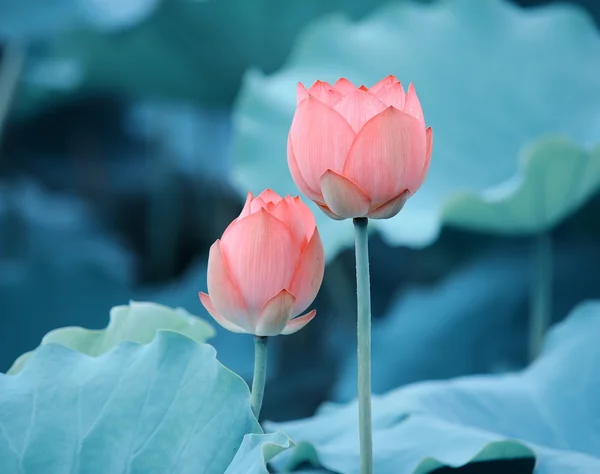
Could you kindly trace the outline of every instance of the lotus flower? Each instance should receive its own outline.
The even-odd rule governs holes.
[[[420,103],[412,83],[405,94],[402,84],[393,76],[389,76],[368,89],[363,86],[357,88],[346,79],[340,79],[332,86],[325,82],[317,81],[307,90],[300,82],[297,92],[297,107],[288,138],[288,162],[291,174],[300,191],[316,203],[326,214],[335,219],[362,217],[384,219],[392,217],[400,211],[408,198],[416,192],[423,182],[429,167],[432,148],[432,128],[426,128]]]
[[[324,251],[312,211],[297,197],[281,197],[269,189],[254,198],[250,192],[241,214],[228,226],[221,239],[212,244],[209,255],[207,279],[209,294],[199,293],[201,302],[217,323],[230,331],[264,336],[287,335],[298,331],[314,318],[316,310],[296,318],[301,313],[312,303],[321,285],[324,272]]]

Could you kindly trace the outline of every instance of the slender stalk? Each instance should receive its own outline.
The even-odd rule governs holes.
[[[538,356],[542,349],[544,341],[545,335],[551,323],[552,283],[552,242],[549,232],[543,232],[536,237],[534,243],[534,261],[533,276],[531,290],[531,299],[529,337],[529,358],[531,362]]]
[[[361,474],[373,474],[373,453],[371,407],[371,312],[368,244],[368,218],[356,218],[353,220],[355,231],[356,267],[357,281],[357,329],[358,343],[357,347],[358,365],[358,387],[359,421],[361,463]]]
[[[255,357],[254,370],[251,394],[251,403],[252,411],[258,420],[260,413],[262,406],[265,387],[267,362],[267,344],[268,338],[265,336],[254,336],[255,340]]]

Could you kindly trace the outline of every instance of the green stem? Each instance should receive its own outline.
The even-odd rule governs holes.
[[[262,406],[265,387],[267,360],[267,336],[254,336],[255,340],[255,356],[254,371],[251,394],[251,403],[252,411],[258,420]]]
[[[538,356],[542,349],[544,341],[545,335],[551,323],[552,275],[552,242],[549,232],[544,232],[535,237],[534,248],[534,271],[533,275],[531,300],[529,338],[529,358],[531,362]]]
[[[358,387],[359,421],[361,463],[361,474],[373,474],[373,453],[371,407],[371,313],[369,268],[367,218],[356,218],[353,220],[355,231],[356,267],[357,281],[357,320],[358,348],[357,352],[358,360]]]

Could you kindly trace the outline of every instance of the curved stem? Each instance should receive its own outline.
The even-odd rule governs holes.
[[[552,283],[552,244],[551,237],[549,232],[543,232],[536,237],[534,244],[534,269],[531,290],[531,299],[529,336],[529,358],[531,362],[538,356],[542,349],[544,341],[545,335],[551,323]]]
[[[361,463],[361,474],[373,474],[373,453],[371,407],[371,313],[369,268],[367,218],[356,218],[353,220],[355,231],[356,267],[357,281],[357,327],[358,343],[357,347],[358,365],[358,387],[359,421]]]
[[[263,400],[266,378],[267,356],[267,342],[268,338],[265,336],[254,336],[255,344],[255,357],[254,370],[251,394],[251,404],[252,410],[257,419],[259,418]]]

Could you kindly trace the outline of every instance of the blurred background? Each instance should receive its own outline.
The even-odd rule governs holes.
[[[247,191],[259,192],[267,185],[280,193],[297,194],[287,170],[285,142],[295,103],[295,83],[342,77],[368,86],[393,73],[406,85],[414,80],[428,122],[436,132],[430,179],[394,221],[377,223],[370,243],[373,303],[373,390],[379,393],[413,381],[510,370],[524,366],[529,358],[531,312],[545,312],[554,322],[562,319],[581,300],[600,296],[600,152],[600,74],[599,3],[593,0],[567,2],[478,0],[285,0],[55,0],[5,0],[0,6],[0,371],[6,371],[20,354],[37,346],[45,333],[60,326],[106,327],[110,307],[138,299],[184,307],[194,315],[210,319],[197,299],[197,291],[206,289],[206,261],[209,247],[241,209]],[[323,400],[350,400],[355,394],[355,288],[351,222],[333,223],[318,215],[328,259],[324,284],[316,301],[317,318],[299,334],[274,339],[263,417],[277,421],[309,416]],[[248,379],[251,375],[253,339],[219,330],[212,342],[224,364]]]

